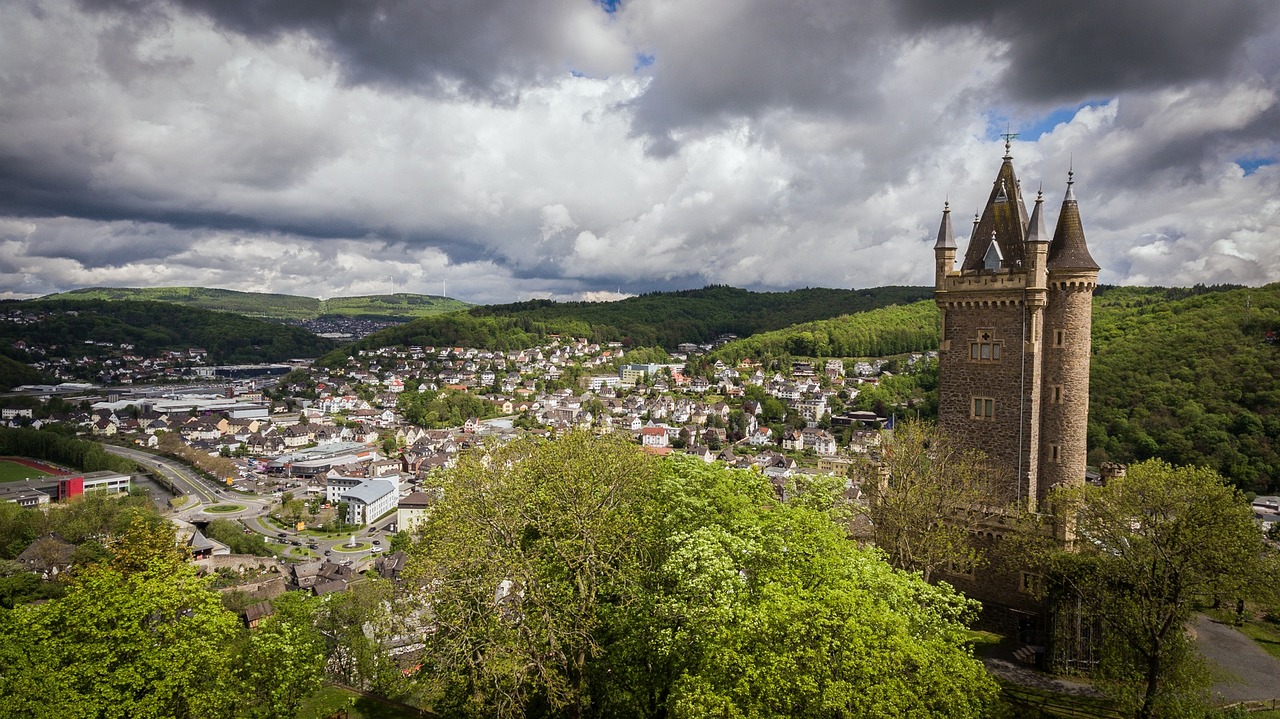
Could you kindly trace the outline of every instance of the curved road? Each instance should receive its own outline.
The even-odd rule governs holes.
[[[282,554],[300,559],[315,558],[330,550],[332,560],[361,559],[379,553],[372,551],[372,546],[379,546],[379,551],[384,550],[390,537],[380,537],[374,527],[363,528],[354,533],[358,542],[370,545],[369,549],[352,552],[342,552],[337,548],[349,539],[325,539],[299,534],[291,530],[283,531],[262,521],[275,501],[269,497],[254,497],[213,486],[184,465],[171,459],[128,448],[104,444],[105,451],[130,459],[155,470],[171,481],[179,492],[192,500],[175,513],[180,517],[189,521],[199,515],[200,520],[223,518],[237,520],[249,530],[265,536],[272,542],[284,544]],[[205,507],[218,504],[233,504],[246,506],[241,512],[211,513],[205,511]],[[318,545],[314,552],[303,553],[308,541]],[[292,541],[298,541],[300,545],[293,545]],[[372,544],[377,538],[379,545]]]

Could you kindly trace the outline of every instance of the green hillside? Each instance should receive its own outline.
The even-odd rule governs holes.
[[[609,303],[535,301],[474,307],[466,312],[430,317],[375,333],[347,348],[344,353],[373,347],[403,345],[463,345],[505,350],[532,346],[544,341],[549,334],[565,334],[600,342],[619,341],[631,347],[660,346],[670,350],[683,342],[707,343],[724,334],[746,336],[803,322],[918,300],[932,295],[929,287],[887,287],[864,290],[804,289],[787,292],[760,293],[724,286],[711,286],[698,290],[652,293]],[[342,361],[348,354],[336,353],[321,360],[330,364]]]
[[[330,315],[401,321],[469,308],[469,304],[445,297],[404,293],[333,298],[326,300],[293,295],[258,293],[195,287],[112,288],[99,287],[82,289],[48,296],[44,299],[138,300],[164,302],[213,311],[231,312],[247,316],[278,320],[304,321]]]
[[[297,357],[316,356],[337,347],[336,343],[299,328],[225,312],[217,312],[159,302],[126,300],[43,299],[0,303],[4,311],[19,309],[31,314],[38,319],[30,323],[0,322],[0,346],[11,347],[19,340],[29,347],[44,349],[46,357],[105,356],[116,351],[121,343],[133,345],[132,355],[153,356],[165,350],[183,350],[193,347],[206,349],[211,364],[272,362]]]
[[[1280,490],[1280,340],[1280,283],[1263,287],[1215,291],[1211,288],[1180,289],[1116,288],[1102,290],[1095,298],[1089,439],[1091,464],[1158,457],[1175,464],[1207,464],[1232,479],[1240,488],[1264,493]]]
[[[16,386],[27,384],[38,384],[44,382],[44,378],[35,369],[24,363],[0,354],[0,391],[6,391]]]
[[[932,297],[932,288],[895,286],[858,290],[807,288],[784,292],[754,292],[721,285],[686,291],[651,293],[615,302],[606,303],[533,301],[506,305],[492,305],[473,308],[469,313],[475,317],[514,317],[533,322],[575,321],[589,324],[597,340],[618,339],[634,346],[661,346],[670,350],[684,342],[710,342],[719,335],[729,333],[744,337],[805,322],[855,313],[895,304],[904,304]]]

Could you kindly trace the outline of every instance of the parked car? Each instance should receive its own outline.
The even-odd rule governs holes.
[[[332,554],[332,550],[325,550],[324,552],[324,556],[331,556]]]

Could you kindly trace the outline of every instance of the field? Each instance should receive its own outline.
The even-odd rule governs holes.
[[[51,476],[51,472],[41,470],[27,464],[7,459],[0,459],[0,482],[20,481],[20,480]]]

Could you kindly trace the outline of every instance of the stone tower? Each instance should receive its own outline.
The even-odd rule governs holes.
[[[940,431],[962,447],[982,450],[1010,499],[1035,512],[1053,487],[1085,480],[1092,295],[1100,269],[1087,250],[1071,174],[1052,238],[1046,231],[1041,192],[1028,216],[1006,142],[1006,152],[983,212],[976,218],[960,268],[955,268],[957,250],[949,207],[945,208],[935,247],[936,301],[941,313],[938,420]]]

